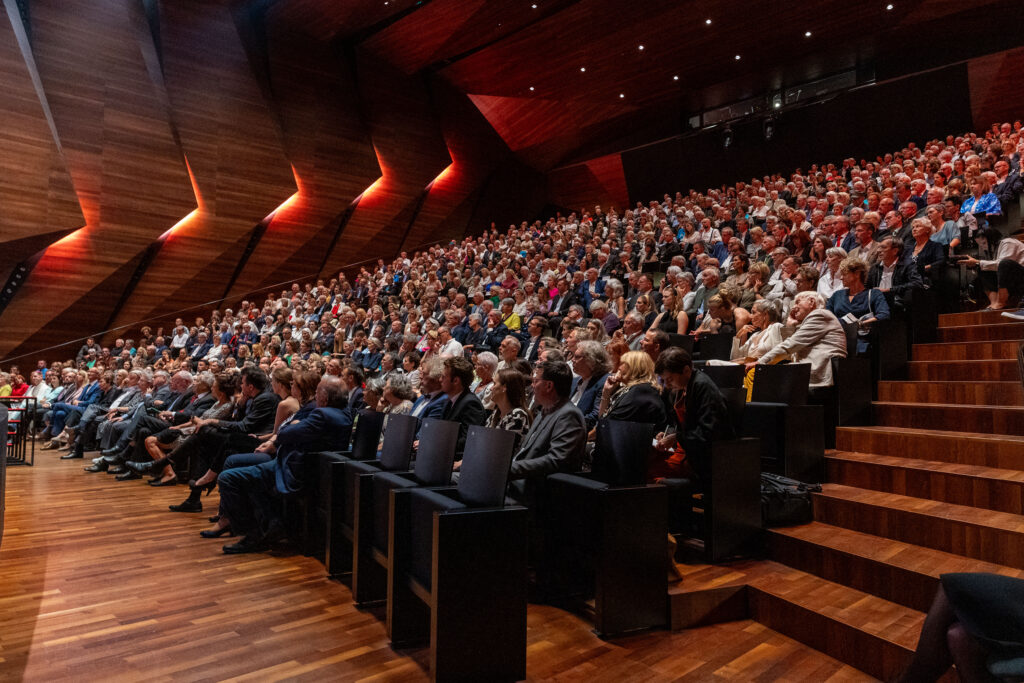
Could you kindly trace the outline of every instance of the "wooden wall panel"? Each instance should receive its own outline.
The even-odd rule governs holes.
[[[383,173],[382,179],[363,196],[345,229],[342,238],[328,260],[324,272],[328,274],[344,266],[369,259],[393,256],[398,250],[414,206],[428,185],[452,162],[424,81],[419,78],[408,78],[394,68],[365,53],[356,55],[360,98]]]
[[[0,275],[16,264],[43,249],[55,240],[84,225],[85,221],[57,140],[47,120],[48,107],[33,83],[34,61],[22,52],[15,26],[6,12],[0,11],[0,81],[4,87],[4,95],[0,100],[0,178],[5,179],[0,188]]]
[[[1024,47],[968,60],[968,77],[974,126],[977,131],[985,131],[992,123],[1011,122],[1024,116],[1024,90],[1021,86],[1021,80],[1024,73]]]
[[[0,320],[5,333],[0,341],[0,355],[37,349],[95,331],[105,322],[127,279],[110,278],[196,205],[180,152],[174,142],[168,114],[147,72],[138,40],[151,40],[139,2],[128,0],[76,4],[72,12],[63,0],[34,0],[31,4],[32,44],[35,61],[87,226],[50,246]]]
[[[555,170],[548,174],[549,184],[549,196],[554,203],[577,211],[584,206],[588,211],[596,204],[601,204],[606,207],[613,206],[622,212],[629,204],[627,187],[620,154],[611,154],[573,166]]]
[[[178,227],[170,236],[118,317],[118,324],[127,324],[220,298],[242,254],[236,245],[261,221],[297,191],[292,170],[284,154],[279,129],[251,69],[227,1],[177,0],[160,4],[160,27],[165,81],[183,151],[192,170],[200,200],[200,210],[193,219]]]
[[[360,117],[358,97],[348,66],[328,43],[317,39],[305,27],[290,21],[287,4],[272,6],[266,17],[269,68],[275,109],[280,115],[286,152],[295,172],[300,190],[296,198],[275,216],[231,292],[237,296],[293,278],[314,276],[320,268],[326,248],[334,234],[334,221],[358,195],[380,177],[381,172],[369,134]]]

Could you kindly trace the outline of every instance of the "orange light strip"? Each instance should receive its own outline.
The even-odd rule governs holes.
[[[174,232],[197,216],[204,207],[197,181],[186,156],[183,155],[184,160],[196,201],[196,208],[176,223],[157,239],[162,240],[169,238]]]

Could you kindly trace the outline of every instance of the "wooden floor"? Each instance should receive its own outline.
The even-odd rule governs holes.
[[[0,550],[0,680],[148,680],[426,680],[427,651],[395,653],[389,646],[380,612],[357,611],[346,586],[327,580],[321,564],[300,555],[225,556],[220,551],[221,541],[201,539],[197,533],[216,509],[217,493],[208,497],[203,515],[168,513],[166,506],[185,498],[186,488],[152,489],[138,481],[119,483],[107,474],[85,474],[80,461],[61,461],[51,452],[37,453],[36,466],[9,469],[6,528]],[[596,638],[585,621],[550,606],[530,605],[528,671],[531,680],[644,681],[871,681],[866,675],[757,622],[745,620],[674,633],[660,632],[608,642]]]

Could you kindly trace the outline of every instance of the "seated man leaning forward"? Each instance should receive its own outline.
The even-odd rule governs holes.
[[[755,361],[745,364],[748,370],[759,364],[771,364],[791,355],[794,362],[807,362],[811,364],[810,387],[832,386],[833,382],[831,366],[831,357],[845,358],[847,354],[845,333],[839,319],[826,309],[824,298],[816,292],[807,291],[796,294],[789,316],[796,324],[796,328],[790,336],[779,343]]]
[[[573,378],[571,370],[566,362],[545,360],[538,363],[533,371],[532,384],[536,404],[541,408],[512,463],[510,473],[510,495],[520,503],[529,505],[535,502],[537,485],[548,475],[559,472],[572,472],[578,469],[586,445],[587,433],[583,413],[569,400]]]
[[[281,426],[276,439],[276,457],[272,460],[256,465],[231,469],[220,474],[221,504],[222,516],[229,519],[234,532],[244,536],[239,542],[223,546],[223,552],[230,554],[259,552],[267,549],[272,542],[283,537],[283,527],[279,514],[279,496],[300,493],[307,482],[302,481],[303,459],[307,453],[344,449],[348,443],[352,425],[351,417],[346,410],[346,394],[344,385],[337,377],[329,376],[320,381],[316,391],[317,408],[300,421]]]

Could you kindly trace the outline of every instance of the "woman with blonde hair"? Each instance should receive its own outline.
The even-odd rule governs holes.
[[[640,351],[630,351],[623,354],[615,371],[606,379],[602,392],[599,414],[602,418],[647,423],[662,426],[666,420],[660,387],[657,382],[654,362],[647,353]]]

